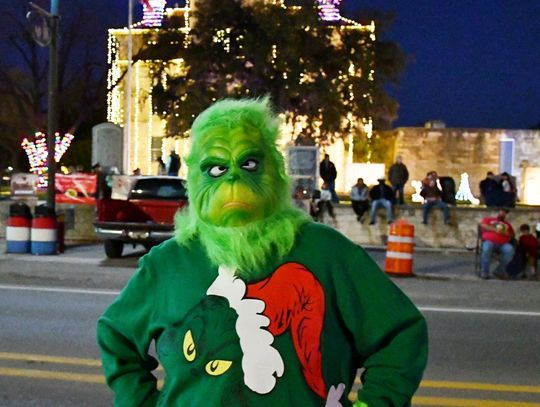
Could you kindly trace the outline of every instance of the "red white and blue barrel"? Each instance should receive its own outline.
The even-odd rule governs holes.
[[[42,208],[36,207],[35,216],[32,221],[31,234],[31,253],[39,255],[48,255],[57,254],[57,220],[54,211],[49,210],[49,208]]]
[[[6,252],[11,253],[26,253],[30,252],[31,230],[31,218],[16,215],[12,216],[10,215],[7,220],[6,233]]]

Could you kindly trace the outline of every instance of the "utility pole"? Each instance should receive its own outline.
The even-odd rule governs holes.
[[[55,211],[55,186],[56,164],[55,158],[56,144],[56,137],[55,135],[58,130],[58,112],[57,114],[58,100],[57,96],[58,90],[58,30],[59,26],[58,3],[59,0],[51,0],[51,17],[50,21],[51,27],[51,42],[49,46],[49,61],[48,84],[48,122],[47,139],[48,155],[47,159],[48,165],[48,172],[47,205]]]
[[[48,154],[47,157],[47,171],[48,183],[46,199],[49,207],[55,210],[55,185],[56,163],[55,159],[56,143],[56,133],[58,130],[57,95],[58,91],[58,37],[59,25],[58,4],[59,0],[50,0],[50,13],[32,2],[28,3],[31,9],[27,15],[27,20],[34,24],[32,34],[35,40],[40,46],[49,47],[48,89],[47,143]]]

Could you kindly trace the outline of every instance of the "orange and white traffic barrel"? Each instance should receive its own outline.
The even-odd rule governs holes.
[[[10,205],[9,210],[9,215],[6,226],[6,252],[11,253],[26,253],[30,252],[30,237],[32,217],[30,209],[25,203],[19,202]]]
[[[412,276],[414,239],[414,225],[413,225],[402,219],[401,219],[391,225],[388,240],[384,271],[389,274],[401,276]]]

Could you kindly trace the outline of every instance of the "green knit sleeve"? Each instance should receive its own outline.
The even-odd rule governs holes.
[[[354,246],[348,258],[343,260],[343,267],[334,274],[337,303],[346,325],[353,335],[358,356],[365,369],[362,378],[363,387],[358,394],[358,399],[371,407],[409,407],[411,399],[419,384],[427,361],[428,344],[426,323],[422,315],[401,290],[381,271],[377,265],[363,249]]]
[[[151,324],[155,303],[155,285],[147,264],[148,255],[140,261],[139,268],[115,301],[108,308],[98,321],[97,332],[98,344],[101,350],[103,366],[107,383],[115,393],[115,406],[155,406],[159,397],[156,378],[151,372],[158,364],[156,360],[147,353],[152,339]]]

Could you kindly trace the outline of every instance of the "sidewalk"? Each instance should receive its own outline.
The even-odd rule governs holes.
[[[450,279],[479,280],[474,273],[475,251],[469,251],[453,249],[439,249],[417,248],[413,254],[413,272],[416,278],[437,279],[445,280]],[[31,254],[5,254],[6,242],[2,239],[0,243],[0,273],[8,271],[1,268],[1,259],[20,260],[29,261],[38,257],[46,257],[47,259],[40,258],[40,261],[77,264],[84,265],[87,273],[94,267],[97,273],[99,265],[136,269],[136,261],[140,255],[144,253],[141,245],[134,249],[127,245],[124,259],[107,259],[105,255],[101,244],[67,246],[65,253],[54,256],[35,256]],[[386,254],[386,246],[363,246],[383,270]]]
[[[474,251],[454,249],[415,248],[413,255],[413,273],[415,277],[419,278],[448,280],[449,279],[479,280],[474,271],[475,257]],[[383,270],[386,254],[386,248],[382,246],[364,246],[368,253],[372,256]]]

